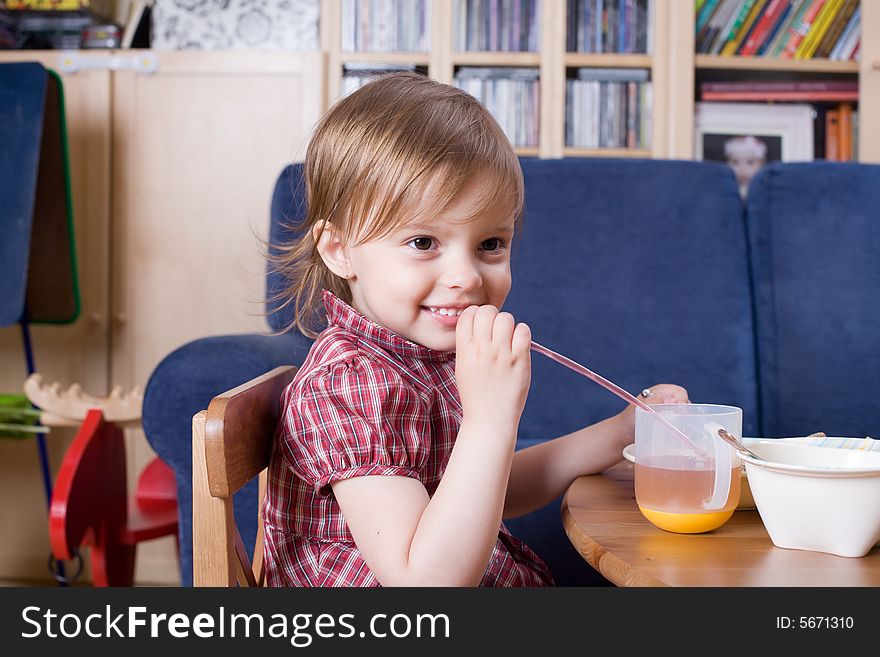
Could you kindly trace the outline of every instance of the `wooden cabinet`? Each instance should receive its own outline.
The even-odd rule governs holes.
[[[208,335],[268,330],[262,314],[265,269],[259,240],[267,238],[271,195],[276,177],[287,163],[302,158],[309,133],[324,107],[322,53],[270,52],[126,52],[114,63],[106,52],[77,52],[78,70],[62,74],[66,101],[82,305],[81,317],[70,326],[34,327],[36,367],[47,379],[81,383],[87,391],[105,395],[111,385],[144,387],[153,369],[165,355],[189,340]],[[36,448],[32,442],[0,440],[0,579],[47,580],[48,539]],[[139,546],[138,582],[177,582],[173,540]],[[16,327],[0,330],[0,390],[19,391],[25,375],[19,332]],[[130,482],[153,455],[141,432],[127,431]],[[0,62],[36,60],[58,71],[62,66],[62,52],[0,52]],[[55,470],[73,433],[53,431],[48,438]],[[156,70],[151,74],[125,68],[128,57],[155,56]]]
[[[862,1],[862,37],[860,62],[833,62],[826,60],[774,60],[752,57],[695,56],[694,37],[694,4],[685,0],[651,0],[651,47],[646,54],[591,54],[566,52],[567,0],[544,0],[540,3],[540,27],[539,48],[534,52],[464,52],[455,50],[454,0],[431,0],[429,17],[430,49],[424,52],[349,52],[342,49],[343,0],[322,0],[321,29],[322,47],[328,54],[326,93],[331,102],[339,97],[344,67],[349,63],[414,64],[426,70],[430,76],[442,82],[451,83],[458,66],[533,67],[540,70],[540,134],[538,148],[518,149],[521,154],[552,158],[570,156],[644,157],[690,159],[694,157],[694,121],[695,73],[703,68],[726,69],[747,72],[752,70],[823,74],[828,72],[857,74],[860,82],[859,108],[862,118],[859,133],[859,158],[865,162],[880,162],[880,128],[867,119],[880,111],[880,6],[873,2]],[[572,69],[581,68],[649,68],[653,95],[651,119],[652,143],[648,151],[633,149],[607,149],[591,150],[568,148],[564,144],[566,104],[565,81]]]

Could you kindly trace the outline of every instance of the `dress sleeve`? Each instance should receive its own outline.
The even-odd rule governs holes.
[[[430,420],[424,402],[412,385],[404,381],[398,372],[364,357],[359,357],[330,364],[309,375],[300,385],[293,388],[285,406],[283,440],[286,454],[294,473],[312,483],[319,494],[330,494],[330,483],[349,478],[371,475],[394,475],[418,478],[430,452]]]

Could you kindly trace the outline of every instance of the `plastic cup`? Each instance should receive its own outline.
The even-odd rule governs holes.
[[[742,430],[742,409],[732,406],[708,404],[660,404],[650,406],[673,426],[682,432],[701,450],[699,454],[689,447],[653,414],[640,408],[635,408],[635,495],[640,511],[654,525],[663,530],[679,533],[700,533],[713,530],[723,525],[733,514],[739,501],[741,462],[735,451],[716,434],[721,427],[740,439]]]

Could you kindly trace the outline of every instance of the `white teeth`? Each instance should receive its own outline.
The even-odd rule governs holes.
[[[463,310],[457,309],[447,308],[429,307],[432,313],[449,316],[459,316]]]

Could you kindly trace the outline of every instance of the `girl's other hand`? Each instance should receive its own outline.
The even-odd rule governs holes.
[[[636,396],[641,400],[648,404],[690,403],[687,390],[680,386],[672,384],[656,384],[644,389],[650,391],[649,397],[646,397],[640,393]],[[634,419],[635,405],[630,404],[617,416],[622,424],[622,429],[625,433],[627,437],[627,444],[631,443],[634,433]]]
[[[525,403],[530,383],[530,353],[531,335],[529,327],[522,323],[517,324],[511,314],[499,311],[493,305],[469,306],[460,316],[456,328],[456,378],[465,418],[493,418],[497,421],[518,423]]]

